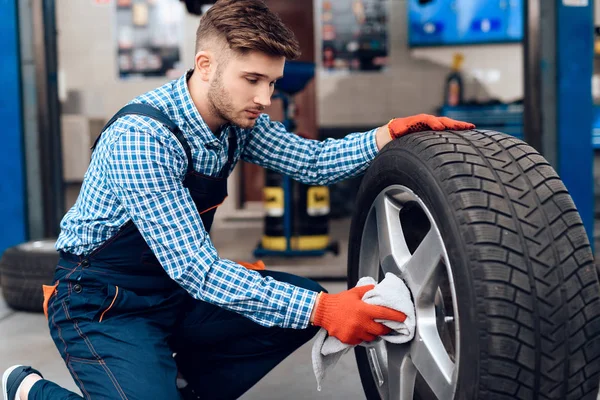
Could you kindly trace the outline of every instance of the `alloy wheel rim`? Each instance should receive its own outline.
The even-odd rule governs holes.
[[[359,278],[369,276],[380,282],[386,273],[391,272],[403,279],[410,291],[415,305],[416,317],[416,328],[414,340],[405,344],[392,344],[381,340],[375,341],[365,347],[374,381],[381,398],[385,400],[412,400],[417,388],[441,400],[452,399],[456,391],[460,349],[459,319],[453,275],[445,246],[439,229],[425,203],[410,189],[401,185],[391,185],[380,192],[369,210],[362,235],[359,262]]]

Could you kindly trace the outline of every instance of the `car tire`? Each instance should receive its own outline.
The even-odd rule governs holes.
[[[364,391],[368,399],[597,399],[600,367],[600,288],[591,248],[580,216],[565,186],[549,163],[529,145],[511,136],[496,132],[472,130],[416,133],[395,140],[382,149],[364,176],[358,195],[349,238],[348,286],[353,288],[362,276],[371,276],[381,282],[386,272],[392,272],[403,278],[411,291],[415,305],[417,326],[414,339],[405,345],[393,345],[378,341],[354,349]]]
[[[2,293],[7,305],[14,309],[22,311],[43,312],[43,298],[42,285],[48,285],[52,283],[56,266],[59,258],[58,252],[54,248],[54,240],[43,240],[29,242],[6,249],[0,261],[0,269]]]

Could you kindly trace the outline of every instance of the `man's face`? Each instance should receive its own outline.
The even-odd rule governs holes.
[[[246,54],[239,54],[232,56],[225,62],[221,62],[211,80],[208,95],[209,102],[216,116],[242,128],[252,128],[260,114],[271,102],[271,97],[276,79],[282,78],[285,61],[284,57],[271,56],[254,51]]]

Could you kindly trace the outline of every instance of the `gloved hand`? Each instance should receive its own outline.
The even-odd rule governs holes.
[[[437,117],[432,115],[422,114],[403,118],[396,118],[391,120],[387,125],[389,134],[392,139],[395,139],[408,133],[418,132],[430,130],[438,131],[447,130],[466,130],[475,128],[474,124],[454,120],[447,117]]]
[[[237,263],[251,270],[264,270],[267,268],[262,260],[259,260],[254,263],[250,263],[241,261],[234,261]]]
[[[385,307],[368,304],[362,300],[363,295],[374,287],[374,285],[361,286],[335,294],[321,293],[314,313],[313,324],[326,329],[329,335],[335,337],[345,344],[357,345],[364,341],[368,342],[373,341],[376,337],[390,333],[390,328],[374,321],[374,319],[398,321],[403,323],[407,316],[401,312]]]

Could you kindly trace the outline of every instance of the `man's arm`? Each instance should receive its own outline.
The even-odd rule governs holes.
[[[164,142],[145,132],[130,131],[122,134],[115,144],[106,167],[107,180],[110,186],[169,276],[196,298],[244,315],[262,325],[295,328],[307,327],[317,293],[262,276],[231,261],[220,258],[205,229],[188,190],[183,187],[181,180],[186,168],[165,146]]]
[[[386,144],[385,138],[381,138],[377,128],[367,132],[350,134],[342,139],[328,139],[321,141],[305,139],[295,134],[286,131],[285,127],[279,122],[271,121],[267,115],[263,114],[257,121],[255,126],[250,132],[242,154],[243,160],[277,171],[301,182],[308,184],[329,185],[344,179],[350,178],[364,173],[378,152],[378,144]]]
[[[391,141],[406,134],[431,130],[436,131],[474,129],[474,124],[426,114],[393,119],[387,124],[364,133],[353,133],[340,140],[328,139],[322,142],[304,139],[294,134],[287,132],[283,124],[271,121],[267,114],[263,114],[257,121],[250,133],[242,157],[246,161],[280,172],[306,184],[315,184],[328,185],[360,174],[364,172],[379,150]]]

